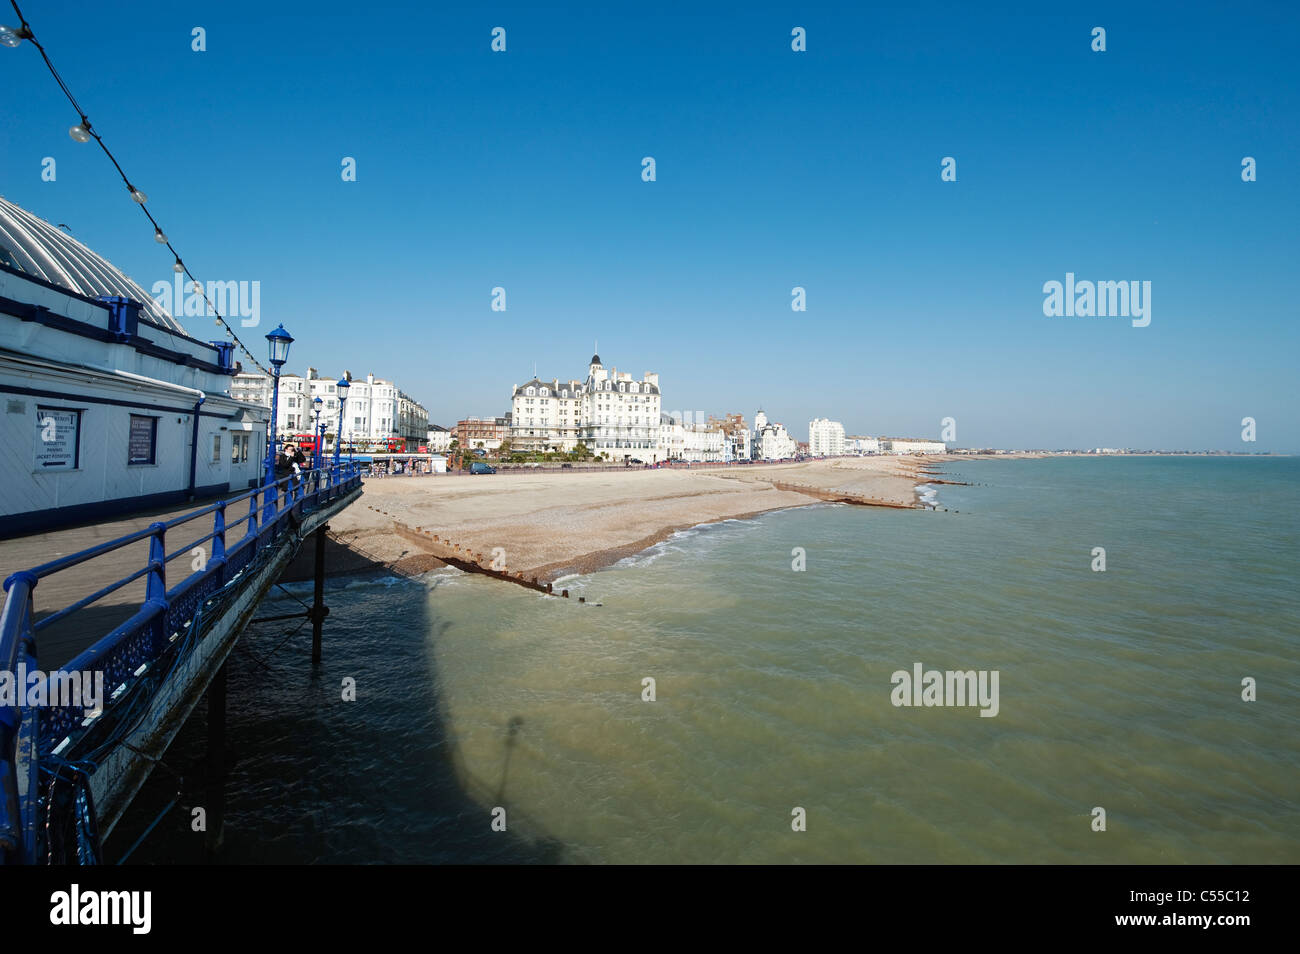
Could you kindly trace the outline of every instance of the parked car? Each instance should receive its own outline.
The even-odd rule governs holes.
[[[472,463],[469,471],[471,475],[482,474],[494,474],[497,472],[495,468],[484,462],[480,461],[476,461]]]
[[[636,458],[631,458],[629,462],[631,464],[640,465],[644,463],[644,461],[640,459]]]
[[[561,465],[561,469],[572,469],[573,464],[565,462]]]

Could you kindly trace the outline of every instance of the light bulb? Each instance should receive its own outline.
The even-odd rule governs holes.
[[[173,267],[174,271],[178,274],[184,272],[184,266],[179,258],[177,258]]]
[[[156,228],[155,235],[155,241],[161,244],[167,244],[168,240],[166,236],[160,228]]]
[[[0,46],[11,48],[19,46],[23,39],[30,37],[31,33],[23,27],[14,28],[0,24]]]
[[[133,187],[129,187],[131,196],[134,201],[142,205],[147,203],[148,199],[147,195]]]
[[[79,143],[85,143],[89,141],[91,137],[89,132],[85,125],[81,124],[77,124],[69,128],[69,134],[72,139]]]

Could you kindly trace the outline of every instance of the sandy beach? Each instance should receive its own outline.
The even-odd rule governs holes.
[[[872,506],[910,508],[919,506],[916,489],[945,457],[866,457],[772,465],[617,472],[547,471],[474,476],[395,477],[367,480],[363,497],[329,524],[337,542],[402,571],[419,572],[438,565],[443,557],[490,566],[496,547],[507,572],[546,583],[567,574],[589,572],[649,547],[677,530],[728,518],[742,518],[780,509],[837,500]]]

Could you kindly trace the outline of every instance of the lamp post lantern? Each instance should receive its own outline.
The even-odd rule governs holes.
[[[290,346],[294,340],[281,324],[265,336],[268,342],[269,359],[273,369],[273,390],[270,423],[270,435],[265,463],[265,484],[269,485],[274,483],[274,467],[277,438],[278,388],[282,366],[287,362]]]
[[[333,467],[338,468],[345,418],[344,418],[347,394],[351,384],[345,376],[336,383],[340,400],[339,421],[333,455]]]

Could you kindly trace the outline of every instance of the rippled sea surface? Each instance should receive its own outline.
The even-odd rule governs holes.
[[[226,785],[226,838],[219,858],[232,862],[1024,862],[1127,863],[1300,862],[1300,461],[1288,459],[1068,458],[947,465],[947,478],[971,484],[937,486],[938,512],[818,505],[692,529],[618,566],[561,582],[582,604],[447,570],[416,581],[330,579],[323,665],[312,671],[308,628],[285,641],[284,624],[254,626],[230,660],[229,739],[239,759]],[[131,859],[136,862],[194,861],[203,856],[188,807],[202,803],[204,717],[198,709],[114,838],[108,854],[123,853],[183,783],[188,792]],[[892,673],[923,669],[998,671],[998,715],[981,718],[978,707],[895,707]],[[262,614],[287,613],[298,604],[281,593]],[[342,701],[344,679],[356,680],[356,701]],[[1257,701],[1242,700],[1245,678],[1255,680]],[[805,811],[806,831],[791,830],[794,809]],[[1106,831],[1093,831],[1095,808],[1105,808]],[[493,831],[493,809],[504,809],[505,831]],[[1105,572],[1094,571],[1095,547],[1105,548]],[[310,584],[289,591],[309,601]],[[806,570],[791,568],[801,547]]]

